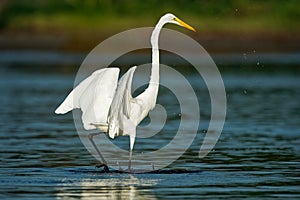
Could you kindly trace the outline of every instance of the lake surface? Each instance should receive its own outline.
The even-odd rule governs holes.
[[[209,155],[202,159],[198,159],[198,151],[210,117],[209,100],[205,87],[200,84],[192,84],[198,95],[204,97],[198,100],[201,107],[201,120],[197,136],[193,143],[183,156],[160,173],[125,174],[114,171],[107,174],[94,167],[99,163],[86,149],[79,138],[75,128],[72,114],[58,116],[54,114],[54,110],[61,102],[67,93],[72,88],[75,74],[53,73],[49,74],[17,69],[1,68],[0,83],[1,96],[0,103],[0,122],[1,126],[0,135],[0,157],[1,161],[0,172],[0,199],[144,199],[195,199],[199,198],[208,199],[300,199],[300,193],[300,100],[300,74],[283,71],[276,73],[256,71],[242,73],[242,69],[222,72],[227,94],[227,117],[224,129],[219,140],[214,149]],[[167,120],[168,124],[163,131],[165,135],[172,134],[180,121],[177,104],[172,105],[169,94],[162,89],[160,93],[159,102],[167,102],[170,113]],[[144,145],[142,140],[136,142],[136,151],[150,151],[168,142],[169,137],[162,135],[147,140],[153,145]],[[128,145],[128,137],[119,137],[120,145],[124,144]],[[195,79],[190,75],[191,83]]]

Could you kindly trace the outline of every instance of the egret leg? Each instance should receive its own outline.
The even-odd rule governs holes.
[[[131,170],[131,164],[132,154],[132,150],[130,149],[129,161],[128,166],[128,171],[130,174]]]
[[[104,170],[107,174],[109,171],[109,167],[108,169],[107,163],[100,151],[96,144],[95,143],[93,139],[94,136],[102,134],[102,132],[98,132],[100,133],[90,133],[88,136],[89,139],[96,151],[100,157],[102,162],[99,166],[96,167],[104,167]]]
[[[131,167],[132,153],[133,148],[135,140],[136,132],[135,128],[133,131],[132,129],[132,134],[130,136],[130,152],[129,157],[128,170],[129,174],[131,171]]]

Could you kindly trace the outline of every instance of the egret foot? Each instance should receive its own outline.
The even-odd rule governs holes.
[[[103,167],[105,173],[109,173],[110,172],[108,166],[107,165],[102,163],[103,164],[96,165],[96,168],[102,168]]]
[[[127,169],[123,171],[125,172],[131,174],[129,173],[134,173],[132,169],[130,168]]]

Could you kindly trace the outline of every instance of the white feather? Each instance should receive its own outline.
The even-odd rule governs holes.
[[[64,101],[55,111],[56,114],[63,114],[79,107],[83,111],[82,117],[82,121],[85,129],[89,130],[97,128],[92,123],[107,123],[107,118],[110,106],[117,86],[118,77],[120,69],[116,68],[104,68],[96,71],[74,88]]]
[[[59,114],[63,114],[75,108],[79,108],[83,111],[82,118],[85,129],[93,129],[97,128],[101,131],[107,132],[111,138],[121,135],[130,135],[130,150],[132,151],[134,145],[136,134],[136,127],[148,114],[151,109],[153,109],[156,103],[159,85],[159,48],[158,46],[159,34],[163,26],[167,23],[172,23],[183,26],[189,29],[194,30],[193,28],[179,20],[177,17],[172,14],[163,15],[153,30],[151,37],[152,53],[152,66],[150,80],[148,88],[142,93],[135,98],[132,98],[131,93],[131,86],[133,77],[136,67],[132,67],[120,80],[118,85],[117,82],[119,73],[119,69],[115,68],[107,68],[96,71],[90,76],[79,84],[67,97],[63,103],[56,109],[55,113]]]

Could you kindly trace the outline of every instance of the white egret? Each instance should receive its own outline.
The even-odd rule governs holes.
[[[159,52],[158,41],[160,32],[163,26],[168,23],[177,24],[193,31],[195,31],[195,29],[178,18],[174,15],[169,13],[162,16],[156,25],[151,35],[152,55],[152,64],[150,80],[148,87],[144,92],[133,98],[131,94],[131,87],[133,75],[137,66],[135,66],[129,69],[118,82],[119,68],[108,68],[100,69],[96,71],[76,86],[72,92],[68,95],[64,101],[55,111],[56,114],[64,114],[74,109],[78,108],[82,110],[82,120],[85,130],[99,129],[100,133],[95,133],[89,134],[89,138],[96,150],[102,160],[102,166],[104,166],[105,171],[108,171],[107,163],[101,154],[100,151],[93,140],[93,136],[102,133],[107,133],[112,140],[115,136],[128,135],[130,138],[130,152],[128,170],[129,172],[131,169],[131,158],[136,136],[136,128],[141,121],[148,115],[149,111],[155,107],[159,86]]]

